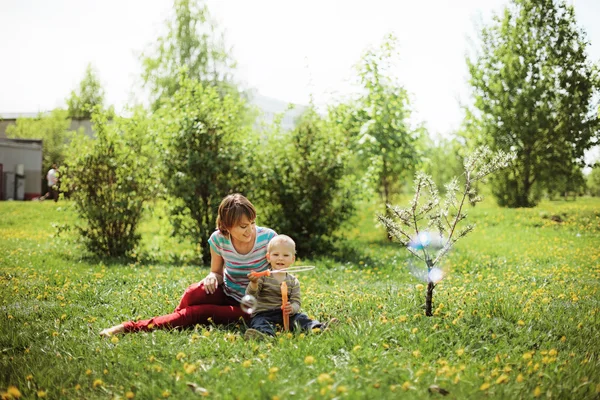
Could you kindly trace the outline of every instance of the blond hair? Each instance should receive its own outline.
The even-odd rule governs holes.
[[[290,237],[286,235],[282,234],[279,234],[272,238],[268,244],[267,251],[269,254],[271,251],[272,247],[273,247],[280,244],[285,244],[290,245],[293,249],[294,254],[295,252],[295,244],[294,240]]]
[[[237,193],[226,196],[220,203],[218,210],[218,214],[216,222],[217,228],[225,235],[229,233],[228,230],[233,227],[243,216],[247,217],[249,221],[254,221],[256,218],[256,210],[252,203],[245,197],[238,193]]]

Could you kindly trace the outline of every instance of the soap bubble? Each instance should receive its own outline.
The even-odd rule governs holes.
[[[241,310],[249,314],[252,314],[255,310],[257,305],[257,301],[255,297],[251,295],[245,295],[241,300],[240,304]]]
[[[439,233],[423,231],[419,233],[419,234],[412,238],[408,245],[408,246],[414,250],[420,250],[425,249],[435,251],[440,250],[443,246],[443,237]]]

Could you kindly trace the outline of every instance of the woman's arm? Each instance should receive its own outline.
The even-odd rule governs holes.
[[[219,255],[211,248],[211,272],[203,279],[204,283],[205,291],[210,294],[213,294],[217,288],[219,284],[223,284],[223,276],[224,262],[223,258]]]

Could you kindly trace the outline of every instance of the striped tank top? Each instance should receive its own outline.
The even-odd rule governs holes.
[[[239,301],[245,294],[246,288],[249,282],[247,274],[252,271],[260,272],[266,270],[269,266],[266,256],[268,242],[277,234],[272,229],[256,226],[256,238],[254,246],[252,250],[246,254],[239,254],[235,249],[229,237],[216,230],[209,239],[209,244],[213,251],[223,258],[224,262],[224,266],[223,287],[225,294]]]

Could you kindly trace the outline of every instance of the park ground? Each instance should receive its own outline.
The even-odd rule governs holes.
[[[575,201],[545,201],[533,209],[500,209],[489,199],[469,211],[469,221],[477,224],[475,231],[458,243],[443,265],[449,274],[434,290],[435,317],[423,316],[424,287],[408,270],[409,256],[398,244],[389,243],[375,219],[376,206],[364,203],[359,214],[345,228],[349,258],[343,261],[325,257],[296,263],[317,265],[313,271],[297,274],[303,288],[303,311],[322,321],[336,316],[342,323],[323,333],[283,334],[270,341],[244,341],[244,326],[197,326],[189,329],[122,335],[103,340],[97,333],[118,322],[172,312],[185,288],[205,276],[209,269],[194,264],[194,247],[169,237],[168,221],[160,206],[147,212],[141,227],[142,246],[128,261],[92,258],[63,226],[77,219],[70,202],[1,202],[0,209],[0,395],[4,398],[121,398],[328,399],[442,398],[458,399],[473,398],[533,398],[600,399],[600,198],[580,198]]]

